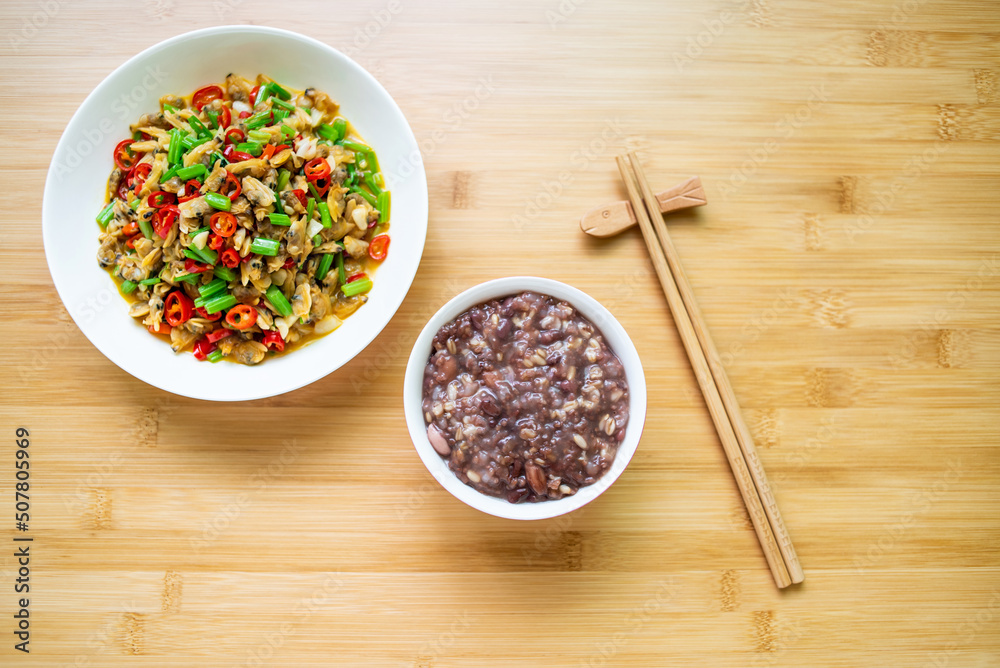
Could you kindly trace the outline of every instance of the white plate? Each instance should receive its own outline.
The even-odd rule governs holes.
[[[392,318],[410,287],[421,258],[427,226],[427,185],[418,145],[400,109],[378,81],[347,56],[319,41],[284,30],[250,26],[228,26],[195,31],[172,38],[140,53],[110,74],[86,99],[70,121],[56,149],[46,181],[42,217],[45,253],[57,291],[77,325],[96,347],[123,370],[152,385],[177,394],[206,400],[239,401],[278,395],[314,382],[341,367],[367,346]],[[259,72],[293,88],[317,87],[341,104],[341,112],[376,151],[392,198],[389,256],[376,273],[369,301],[334,332],[301,349],[251,367],[225,362],[214,364],[198,361],[189,352],[178,354],[127,315],[128,306],[96,259],[99,228],[94,218],[101,209],[115,144],[129,136],[129,126],[144,113],[157,111],[159,98],[166,94],[188,95],[201,86],[221,82],[232,71],[253,79]]]

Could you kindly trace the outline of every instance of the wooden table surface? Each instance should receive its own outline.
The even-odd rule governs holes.
[[[0,176],[0,222],[1,450],[0,663],[6,665],[141,666],[994,666],[1000,664],[1000,264],[1000,7],[991,0],[856,0],[827,3],[800,0],[424,2],[282,3],[246,2],[7,0],[0,7]],[[40,202],[47,166],[63,127],[88,92],[130,55],[182,31],[226,23],[267,24],[302,32],[348,52],[381,80],[405,112],[423,148],[430,186],[430,226],[421,268],[404,304],[384,332],[348,366],[307,388],[269,400],[225,407],[172,396],[127,376],[98,352],[74,325],[53,288],[41,249]],[[645,434],[630,468],[603,497],[572,516],[536,523],[507,522],[467,508],[439,488],[415,456],[401,414],[404,359],[425,319],[453,294],[484,279],[526,273],[569,281],[609,306],[633,337],[644,362],[650,392]],[[674,239],[761,452],[807,575],[804,584],[779,593],[773,584],[636,229],[610,241],[585,239],[577,227],[581,213],[624,195],[612,158],[630,147],[638,151],[656,188],[701,175],[710,204],[669,218]],[[30,656],[15,650],[14,481],[15,427],[31,430]]]

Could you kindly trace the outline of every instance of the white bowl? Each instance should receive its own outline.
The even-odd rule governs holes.
[[[344,54],[314,39],[283,30],[250,26],[227,26],[194,31],[168,40],[141,52],[109,75],[85,100],[70,121],[54,153],[45,186],[42,218],[45,255],[58,293],[76,323],[96,347],[123,370],[152,385],[174,393],[200,399],[224,401],[250,400],[285,393],[315,381],[338,369],[366,347],[391,319],[405,296],[416,273],[425,240],[428,207],[426,179],[417,143],[400,109],[377,80]],[[262,72],[294,88],[318,87],[340,103],[343,114],[376,150],[392,199],[390,253],[377,272],[368,302],[336,331],[289,355],[276,357],[252,368],[232,363],[199,363],[190,353],[176,354],[164,343],[127,315],[128,306],[96,259],[99,228],[94,218],[103,206],[106,183],[113,166],[112,150],[142,113],[157,111],[159,97],[169,93],[186,95],[207,84],[220,82],[232,71],[251,78]]]
[[[498,517],[522,520],[534,520],[552,518],[575,510],[594,500],[618,479],[629,463],[641,437],[646,411],[646,384],[640,358],[628,334],[607,308],[585,293],[569,285],[550,279],[523,276],[497,279],[474,286],[450,300],[427,323],[416,340],[407,364],[403,393],[405,419],[417,453],[429,472],[448,492],[471,507]],[[503,499],[486,495],[463,483],[448,467],[447,461],[437,454],[427,437],[427,428],[422,411],[422,389],[425,367],[430,356],[434,337],[443,326],[474,306],[492,299],[525,292],[531,291],[567,301],[600,330],[608,344],[623,364],[629,388],[629,418],[625,434],[611,468],[592,485],[580,488],[575,495],[542,502],[513,504]]]

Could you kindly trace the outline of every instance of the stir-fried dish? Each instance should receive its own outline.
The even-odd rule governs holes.
[[[259,74],[254,82],[230,73],[223,85],[204,86],[188,98],[165,95],[156,114],[144,114],[130,129],[134,134],[114,147],[114,167],[108,183],[108,202],[97,218],[101,230],[98,263],[110,271],[122,294],[132,301],[129,313],[155,334],[168,339],[175,353],[190,349],[199,360],[217,361],[225,357],[250,366],[330,332],[368,300],[372,269],[387,256],[390,199],[374,151],[360,140],[328,94],[309,88],[299,94]]]

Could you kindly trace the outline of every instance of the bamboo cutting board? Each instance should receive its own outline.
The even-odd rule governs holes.
[[[993,1],[727,0],[647,2],[314,3],[12,0],[0,5],[0,175],[0,236],[2,425],[0,517],[0,664],[49,666],[740,666],[993,666],[1000,663],[1000,264],[1000,9]],[[171,396],[132,379],[102,356],[75,327],[53,289],[41,249],[40,200],[47,164],[65,123],[88,92],[133,53],[179,32],[217,24],[253,22],[296,30],[347,51],[381,80],[405,112],[423,148],[432,197],[429,236],[417,280],[395,319],[365,352],[332,376],[284,397],[224,407]],[[602,498],[572,516],[527,525],[481,515],[448,496],[424,470],[410,444],[400,410],[403,367],[413,339],[430,314],[457,292],[483,280],[525,272],[567,281],[608,305],[632,335],[645,364],[650,403],[643,440],[629,470]],[[804,584],[779,593],[772,582],[637,231],[601,241],[579,233],[582,213],[622,198],[613,155],[637,150],[657,191],[699,174],[709,205],[671,215],[670,230],[755,438],[807,576]],[[14,649],[18,610],[14,478],[17,427],[31,431],[30,656]]]

